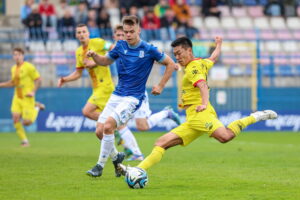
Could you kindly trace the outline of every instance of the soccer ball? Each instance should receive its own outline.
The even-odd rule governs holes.
[[[147,185],[148,179],[148,177],[146,171],[140,168],[136,167],[133,167],[129,168],[125,176],[125,181],[130,188],[135,189],[139,189],[143,188]]]

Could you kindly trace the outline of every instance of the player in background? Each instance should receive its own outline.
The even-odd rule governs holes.
[[[93,92],[87,102],[82,111],[84,116],[96,121],[103,110],[110,96],[114,89],[114,85],[111,77],[110,70],[107,66],[98,65],[90,58],[86,56],[88,50],[92,50],[96,52],[101,55],[105,55],[110,48],[112,44],[100,38],[96,38],[92,39],[89,38],[89,30],[85,24],[79,24],[76,28],[76,38],[80,41],[81,46],[77,48],[76,53],[76,70],[72,73],[65,77],[61,77],[58,81],[58,88],[68,82],[74,81],[81,78],[84,69],[87,69],[92,82],[92,86]],[[114,151],[109,154],[116,168],[117,164],[123,161],[125,157],[124,153],[120,153],[117,151],[115,146],[113,146]],[[99,139],[102,140],[102,134],[96,134]],[[120,174],[116,173],[117,178]]]
[[[190,39],[186,37],[181,37],[172,42],[173,52],[176,59],[180,65],[184,67],[185,73],[182,82],[182,94],[181,98],[182,102],[182,106],[186,111],[186,122],[175,128],[161,137],[156,141],[155,146],[149,156],[146,157],[137,167],[147,170],[148,169],[161,160],[166,150],[174,146],[181,145],[186,146],[199,137],[205,134],[207,134],[222,143],[228,142],[234,138],[245,128],[250,125],[263,120],[273,119],[277,118],[276,112],[269,110],[255,112],[244,118],[235,121],[231,123],[226,127],[218,120],[217,115],[213,107],[209,101],[209,88],[207,84],[207,80],[208,72],[216,61],[220,54],[222,41],[221,37],[215,37],[216,48],[208,59],[203,59],[195,58],[192,52],[192,43]],[[125,175],[128,168],[120,163],[119,169],[122,174]]]
[[[92,169],[87,172],[96,177],[101,175],[109,154],[113,149],[115,138],[113,134],[116,128],[127,123],[133,116],[135,111],[140,107],[145,96],[146,82],[153,66],[154,61],[158,61],[167,67],[160,82],[152,88],[152,94],[159,95],[162,91],[165,85],[170,78],[175,68],[175,64],[171,58],[165,54],[157,50],[157,48],[140,39],[140,35],[141,29],[139,25],[139,19],[135,16],[132,15],[123,17],[122,22],[125,35],[125,40],[119,40],[114,47],[106,56],[102,56],[93,51],[88,51],[88,56],[92,57],[97,64],[106,65],[110,65],[115,61],[117,62],[118,80],[118,84],[105,107],[98,120],[96,132],[99,134],[103,134],[103,138],[98,162]]]
[[[136,124],[136,128],[140,131],[146,131],[152,128],[157,125],[157,123],[167,118],[172,119],[178,126],[180,123],[180,119],[178,114],[174,112],[172,108],[168,106],[160,112],[152,114],[152,112],[150,109],[148,95],[145,91],[145,97],[140,108],[134,113],[134,117]],[[132,153],[131,157],[127,159],[127,161],[140,160],[140,161],[144,159],[144,157],[133,134],[127,126],[122,126],[118,128],[121,139],[118,143],[123,145],[125,149],[125,154],[129,149],[129,154]],[[124,40],[124,33],[122,25],[117,25],[114,31],[114,41]]]
[[[21,140],[21,146],[25,147],[29,147],[29,142],[24,129],[23,125],[28,126],[32,124],[36,119],[38,115],[39,110],[44,110],[45,106],[40,103],[35,101],[35,96],[36,92],[41,84],[41,80],[39,72],[36,69],[34,65],[28,62],[24,61],[24,50],[21,48],[13,48],[13,58],[16,64],[11,68],[11,80],[4,82],[0,83],[0,87],[15,87],[15,89],[11,107],[13,121],[17,134]]]

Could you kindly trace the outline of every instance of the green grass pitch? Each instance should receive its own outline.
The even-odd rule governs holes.
[[[0,134],[0,200],[89,200],[118,199],[122,200],[149,199],[153,200],[172,199],[234,200],[300,200],[300,134],[288,132],[246,132],[227,144],[220,143],[204,135],[187,147],[175,147],[167,151],[161,162],[148,171],[149,182],[146,188],[137,190],[129,189],[123,178],[115,178],[111,161],[108,161],[101,178],[92,178],[85,175],[86,171],[96,164],[99,152],[99,143],[94,135],[89,133],[79,134],[68,133],[64,134],[50,133],[28,134],[32,146],[28,148],[21,148],[16,134]],[[135,133],[141,148],[145,155],[149,154],[155,140],[163,133]],[[125,164],[135,165],[139,162],[125,162]]]

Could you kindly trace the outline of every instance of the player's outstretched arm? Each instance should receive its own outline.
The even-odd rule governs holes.
[[[198,82],[196,86],[200,89],[200,93],[202,98],[202,104],[196,107],[196,111],[199,112],[200,112],[206,109],[209,101],[209,92],[208,87],[206,83],[207,82],[203,80],[203,81]]]
[[[103,66],[107,66],[113,63],[113,60],[110,59],[106,56],[102,56],[93,51],[91,51],[91,50],[87,52],[87,56],[90,57],[92,57],[96,64]]]
[[[160,63],[166,66],[166,69],[161,80],[158,85],[153,86],[152,91],[151,93],[155,95],[159,95],[162,91],[165,86],[165,85],[172,75],[173,72],[177,67],[173,60],[167,55],[166,56],[166,57],[162,63]]]
[[[0,87],[13,87],[14,85],[13,81],[11,80],[8,81],[0,83]]]
[[[210,57],[207,59],[209,59],[214,62],[216,62],[219,56],[220,56],[222,43],[222,37],[218,36],[216,36],[215,39],[216,48],[215,49],[212,53]]]
[[[76,69],[76,71],[75,71],[69,75],[68,76],[59,78],[57,86],[59,87],[63,87],[62,86],[64,83],[74,81],[78,79],[82,76],[82,73],[83,69]]]

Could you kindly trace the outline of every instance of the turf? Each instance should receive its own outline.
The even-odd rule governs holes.
[[[96,162],[99,152],[99,144],[94,135],[89,133],[75,134],[55,134],[51,133],[29,134],[31,148],[21,148],[16,134],[0,134],[0,200],[41,200],[45,199],[54,200],[59,199],[63,200],[118,199],[152,199],[194,199],[217,200],[282,200],[295,200],[300,199],[300,134],[286,132],[268,133],[248,132],[242,134],[232,142],[225,144],[221,144],[216,141],[205,136],[200,138],[187,147],[176,147],[167,151],[162,161],[148,171],[149,183],[145,189],[136,190],[128,188],[123,178],[115,178],[111,161],[107,164],[102,177],[98,178],[92,178],[85,175],[86,170],[90,169]],[[162,133],[137,133],[136,136],[141,148],[146,155],[151,151],[153,143]],[[138,162],[130,162],[132,166]]]

